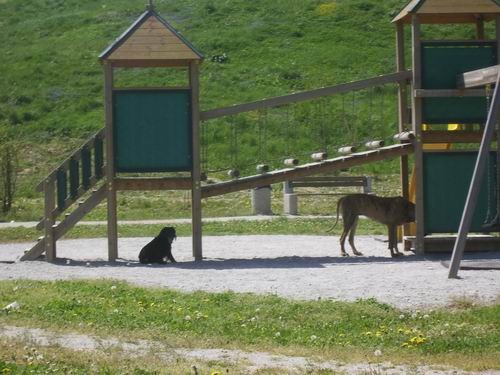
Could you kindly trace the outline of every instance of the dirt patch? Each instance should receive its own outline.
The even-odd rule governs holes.
[[[134,342],[124,342],[117,338],[97,338],[92,336],[80,334],[58,334],[45,330],[11,326],[0,326],[0,339],[9,341],[14,340],[34,346],[57,346],[76,351],[105,351],[111,349],[117,350],[128,357],[139,357],[153,351],[158,357],[162,358],[167,362],[179,357],[191,359],[195,363],[200,360],[205,362],[210,361],[222,361],[232,363],[246,363],[248,372],[253,372],[267,368],[278,368],[287,372],[317,369],[326,369],[349,374],[374,374],[382,373],[388,375],[395,375],[412,373],[426,375],[463,375],[480,373],[466,372],[455,369],[433,369],[428,366],[414,366],[394,365],[388,362],[347,364],[334,361],[328,361],[320,362],[311,360],[305,357],[298,357],[278,355],[262,352],[245,352],[240,350],[220,349],[203,349],[169,348],[164,344],[160,342],[141,340]],[[498,371],[491,371],[487,374],[496,375],[500,374]]]

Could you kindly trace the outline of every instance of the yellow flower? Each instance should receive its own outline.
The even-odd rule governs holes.
[[[212,370],[211,375],[221,375],[221,372],[219,371],[213,371]]]

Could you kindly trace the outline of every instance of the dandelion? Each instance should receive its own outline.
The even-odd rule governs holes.
[[[405,315],[403,314],[402,313],[399,317],[399,319],[403,320],[404,318],[405,320]]]
[[[117,286],[116,288],[116,285],[112,285],[110,289],[112,290],[116,290]]]
[[[431,317],[427,314],[425,314],[424,316],[423,314],[423,319],[428,319]]]
[[[190,315],[186,315],[184,318],[185,321],[191,321],[191,319],[192,319]]]
[[[257,313],[261,312],[260,311],[260,308],[256,308],[255,311]]]
[[[275,333],[275,337],[277,338],[281,337],[281,333],[279,331]]]
[[[382,351],[380,349],[376,349],[378,350],[375,350],[374,354],[377,358],[378,357],[382,355]]]
[[[310,338],[311,341],[314,341],[318,339],[319,338],[315,335],[311,335]]]

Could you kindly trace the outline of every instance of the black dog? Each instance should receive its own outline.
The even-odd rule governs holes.
[[[165,257],[173,263],[177,263],[176,262],[172,255],[171,249],[171,245],[174,239],[176,239],[176,233],[175,228],[171,227],[164,227],[160,232],[154,239],[142,248],[139,255],[139,259],[140,263],[145,264],[154,263],[165,264],[166,262]]]

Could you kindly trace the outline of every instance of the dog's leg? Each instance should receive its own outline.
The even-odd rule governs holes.
[[[355,234],[357,227],[358,221],[358,217],[356,216],[350,230],[349,235],[349,243],[353,252],[354,255],[358,256],[362,256],[363,254],[356,249],[354,243]]]
[[[395,257],[400,255],[400,254],[397,249],[397,226],[395,225],[388,225],[389,246],[390,254],[391,252],[391,257]]]
[[[171,263],[176,263],[176,261],[172,255],[171,246],[172,245],[169,245],[166,252],[166,258],[169,259]]]
[[[344,213],[343,211],[343,231],[340,238],[341,252],[341,256],[349,256],[347,252],[345,250],[345,241],[353,226],[354,225],[356,220],[356,216],[354,216],[349,213]]]

